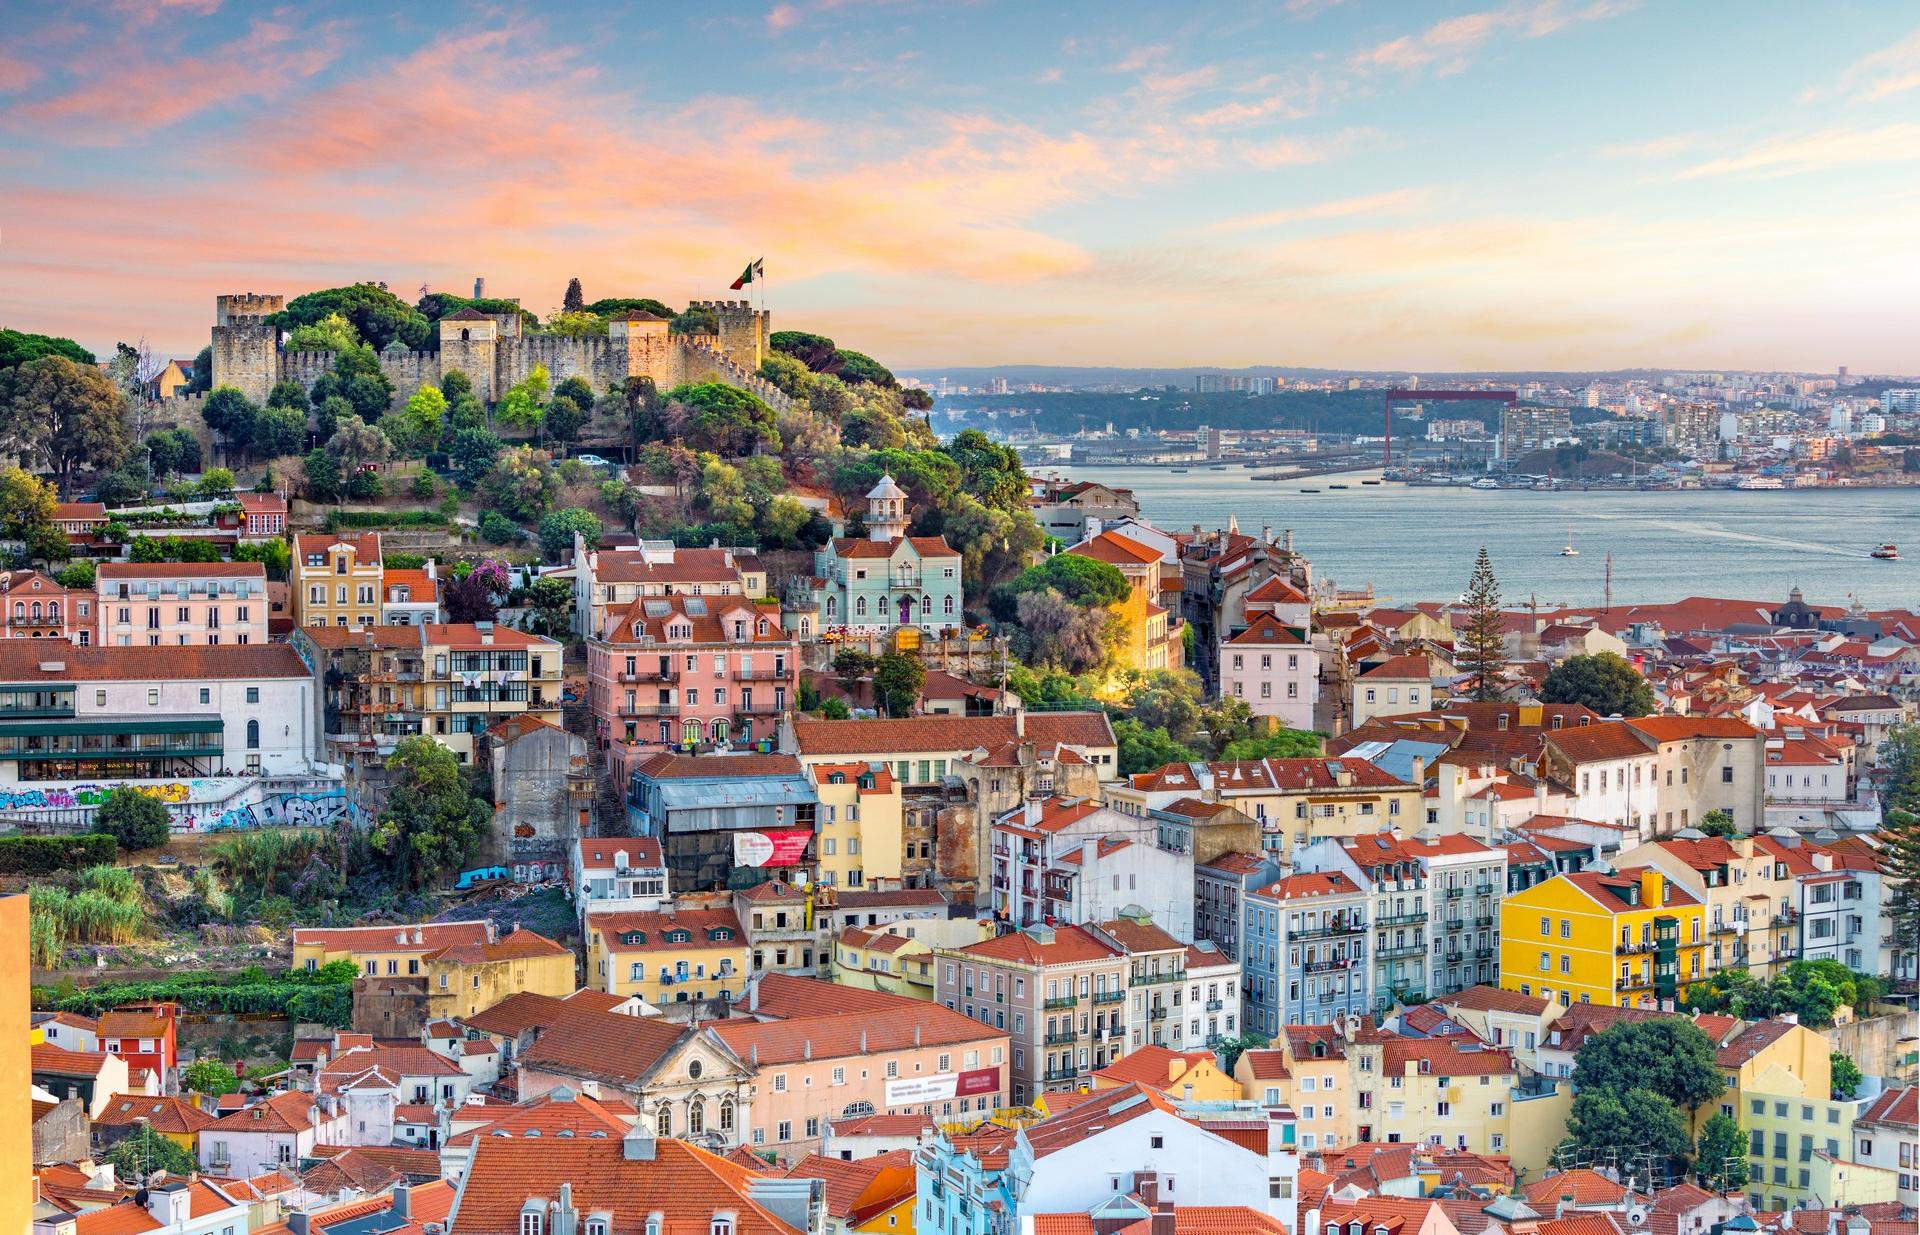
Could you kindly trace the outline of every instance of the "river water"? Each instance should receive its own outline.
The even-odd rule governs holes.
[[[1464,590],[1479,547],[1489,549],[1506,603],[1597,605],[1603,599],[1607,555],[1611,552],[1614,604],[1666,602],[1693,595],[1780,600],[1797,584],[1810,602],[1844,604],[1851,593],[1870,609],[1920,605],[1920,489],[1768,491],[1544,491],[1361,485],[1377,471],[1274,481],[1252,480],[1255,469],[1209,470],[1202,465],[1180,475],[1158,467],[1034,467],[1133,490],[1147,519],[1169,531],[1224,526],[1230,514],[1249,535],[1266,525],[1293,530],[1295,547],[1313,561],[1317,579],[1332,579],[1342,590],[1372,584],[1378,597],[1401,601],[1453,599]],[[1889,562],[1870,559],[1868,550],[1887,540],[1901,544],[1906,560]],[[1560,556],[1570,534],[1579,556]]]

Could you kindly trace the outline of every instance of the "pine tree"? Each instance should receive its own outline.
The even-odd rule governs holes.
[[[563,303],[563,312],[572,313],[584,310],[584,296],[581,281],[577,277],[570,280],[565,293]]]
[[[1896,954],[1909,954],[1920,949],[1920,724],[1895,725],[1883,738],[1878,749],[1878,759],[1885,772],[1882,801],[1883,815],[1881,838],[1886,842],[1885,869],[1894,889],[1890,909]]]
[[[1499,588],[1487,550],[1481,546],[1466,594],[1469,620],[1458,641],[1464,653],[1461,663],[1471,676],[1471,691],[1476,702],[1494,698],[1498,693],[1505,664],[1505,632],[1502,625]]]

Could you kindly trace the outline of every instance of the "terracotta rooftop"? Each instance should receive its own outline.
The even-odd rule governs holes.
[[[963,717],[933,715],[903,718],[835,721],[795,716],[792,725],[799,750],[804,756],[873,754],[882,758],[920,752],[969,751],[1020,739],[1015,716]],[[1031,713],[1025,717],[1025,740],[1037,745],[1058,744],[1102,748],[1116,745],[1111,727],[1104,712]]]
[[[312,679],[312,673],[292,648],[284,644],[146,647],[88,646],[59,641],[12,639],[0,641],[0,682],[27,683],[46,681],[170,681],[187,680]]]

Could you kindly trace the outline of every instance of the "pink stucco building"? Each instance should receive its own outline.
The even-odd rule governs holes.
[[[107,562],[97,567],[95,589],[96,643],[101,646],[201,646],[266,644],[269,606],[264,565],[253,562],[169,563]]]
[[[673,745],[727,742],[742,743],[776,735],[779,719],[797,701],[799,656],[796,638],[780,627],[778,610],[739,596],[674,595],[639,597],[608,617],[601,632],[587,644],[589,701],[601,740],[613,754],[614,772],[623,778],[627,758]]]

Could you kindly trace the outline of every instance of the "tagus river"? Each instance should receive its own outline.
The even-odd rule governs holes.
[[[1170,531],[1222,526],[1235,514],[1243,531],[1291,528],[1296,548],[1313,560],[1316,574],[1350,590],[1371,583],[1377,595],[1399,601],[1446,600],[1463,592],[1478,547],[1488,547],[1508,605],[1536,594],[1541,604],[1597,605],[1602,599],[1607,556],[1611,552],[1614,604],[1673,601],[1693,594],[1780,601],[1797,584],[1812,602],[1841,604],[1850,592],[1869,608],[1920,605],[1920,488],[1686,492],[1481,490],[1361,484],[1377,471],[1259,482],[1243,467],[1214,472],[1201,465],[1179,475],[1158,467],[1058,467],[1063,476],[1132,489],[1152,523]],[[1905,560],[1888,563],[1868,557],[1873,546],[1890,541],[1900,545]],[[1579,556],[1561,556],[1570,534]]]

